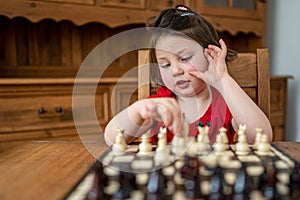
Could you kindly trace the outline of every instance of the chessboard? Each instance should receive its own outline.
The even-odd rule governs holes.
[[[197,138],[189,138],[182,136],[178,138],[174,137],[172,143],[166,145],[165,136],[165,130],[162,129],[158,136],[159,140],[157,145],[150,144],[146,136],[142,137],[142,143],[135,145],[128,145],[123,143],[121,130],[115,145],[107,149],[95,163],[86,175],[70,193],[66,199],[152,199],[174,199],[178,200],[189,199],[233,199],[237,200],[254,199],[300,199],[300,166],[298,162],[276,147],[268,143],[261,129],[257,129],[257,138],[254,144],[247,144],[246,139],[243,134],[245,127],[240,126],[237,142],[229,145],[225,138],[226,129],[221,128],[215,143],[211,144],[207,137],[207,127],[200,127],[201,131]]]

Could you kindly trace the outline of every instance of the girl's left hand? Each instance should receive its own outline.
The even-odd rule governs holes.
[[[224,77],[228,75],[227,67],[225,59],[226,57],[227,52],[227,48],[225,43],[221,38],[219,41],[221,47],[220,47],[213,45],[209,45],[207,46],[209,47],[204,50],[204,54],[208,62],[208,68],[206,72],[194,71],[190,72],[190,74],[206,82],[206,83],[215,87],[218,87],[220,80]]]

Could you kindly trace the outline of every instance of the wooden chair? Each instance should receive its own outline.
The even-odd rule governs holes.
[[[254,101],[262,110],[269,118],[270,116],[270,72],[269,53],[268,49],[257,49],[257,53],[239,53],[237,58],[233,61],[228,64],[228,70],[230,74],[244,90]],[[146,65],[146,67],[140,67],[138,74],[138,98],[140,99],[148,97],[155,89],[156,85],[150,82],[150,72],[148,62],[149,64],[149,50],[139,50],[138,55],[138,62],[139,66]]]

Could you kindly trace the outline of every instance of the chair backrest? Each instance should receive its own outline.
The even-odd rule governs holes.
[[[257,53],[239,53],[237,58],[233,61],[228,64],[228,71],[232,77],[251,98],[262,110],[269,118],[270,114],[270,72],[269,53],[268,49],[257,49]],[[155,91],[155,84],[151,83],[150,78],[150,72],[148,62],[149,64],[149,50],[139,50],[138,55],[138,62],[139,66],[145,65],[139,68],[138,77],[138,98],[141,99],[147,97]]]

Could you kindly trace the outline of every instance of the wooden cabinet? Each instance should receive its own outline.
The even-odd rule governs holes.
[[[118,0],[13,0],[9,1],[0,1],[0,99],[1,106],[0,121],[0,139],[33,138],[59,136],[74,133],[74,126],[71,99],[73,80],[82,62],[93,48],[109,37],[123,31],[144,26],[147,19],[157,15],[160,10],[180,4],[185,4],[201,14],[214,24],[223,39],[229,44],[229,48],[242,52],[256,52],[256,48],[265,47],[265,16],[266,2],[261,0],[244,0],[245,4],[238,0]],[[116,80],[101,85],[96,94],[97,101],[96,106],[98,121],[103,127],[113,115],[136,98],[136,93],[131,93],[137,82],[129,82],[114,92],[113,87],[116,81],[131,69],[137,66],[137,53],[133,51],[116,59],[105,71],[103,75],[104,80]],[[132,80],[137,78],[134,73]]]
[[[99,125],[104,131],[104,128],[112,116],[112,112],[118,112],[122,108],[128,105],[135,100],[136,96],[134,92],[137,87],[137,81],[133,79],[124,80],[115,87],[117,79],[103,79],[99,82],[95,93],[89,92],[92,86],[97,83],[90,80],[84,80],[80,81],[80,87],[77,93],[73,93],[74,79],[53,79],[0,79],[0,141],[11,140],[60,137],[76,136],[75,124],[73,116],[73,109],[77,110],[77,115],[83,111],[81,116],[76,116],[79,120],[76,124],[86,131],[86,134],[100,132]],[[112,98],[111,94],[120,94],[127,97],[128,101],[124,102],[124,98]],[[80,99],[79,103],[75,103],[73,98],[76,94]],[[92,122],[93,116],[96,112],[97,120]],[[92,108],[91,100],[95,102],[95,106]],[[95,113],[91,112],[85,112],[88,110],[95,111]]]
[[[276,141],[284,141],[285,139],[285,131],[287,103],[287,102],[288,80],[292,78],[292,76],[271,76],[270,81],[271,81],[270,86],[270,119],[273,131],[273,136],[274,134],[273,140]]]

